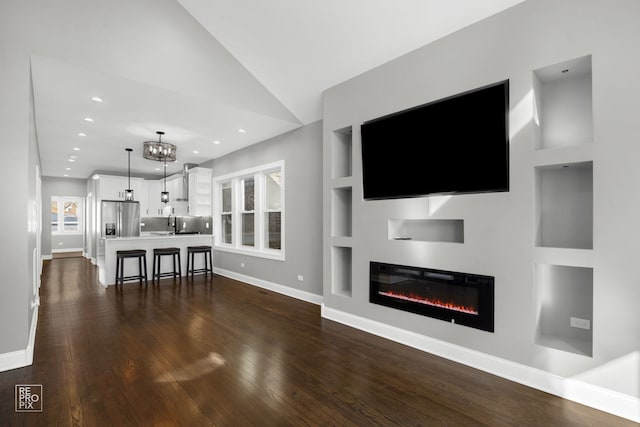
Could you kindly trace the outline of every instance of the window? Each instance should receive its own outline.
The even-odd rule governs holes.
[[[55,234],[82,234],[82,198],[74,197],[60,197],[54,196],[51,200],[51,209],[50,213],[51,219],[51,231]]]
[[[232,183],[228,182],[221,185],[221,191],[222,197],[221,203],[222,207],[221,218],[221,231],[222,241],[226,244],[233,244],[232,235],[232,189],[231,184]]]
[[[214,187],[216,195],[216,233],[219,237],[216,241],[216,249],[276,259],[284,259],[283,242],[284,218],[284,162],[276,162],[221,177],[214,178]]]

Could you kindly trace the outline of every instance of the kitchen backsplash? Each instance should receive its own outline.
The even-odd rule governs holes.
[[[174,232],[187,234],[188,233],[212,234],[212,216],[170,216],[168,217],[145,217],[141,218],[141,232]]]

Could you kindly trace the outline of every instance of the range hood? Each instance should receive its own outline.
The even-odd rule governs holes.
[[[190,163],[185,163],[183,166],[181,179],[182,187],[182,197],[175,200],[178,201],[189,201],[189,181],[188,170],[198,166],[198,164]]]

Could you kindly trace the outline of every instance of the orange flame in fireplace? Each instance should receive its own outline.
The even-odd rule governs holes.
[[[446,301],[421,296],[413,294],[407,295],[392,291],[379,291],[379,294],[393,298],[404,300],[421,304],[443,308],[468,314],[477,315],[479,314],[476,307],[469,306],[465,306]]]

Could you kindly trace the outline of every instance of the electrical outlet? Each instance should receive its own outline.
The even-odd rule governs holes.
[[[205,228],[208,229],[209,229],[209,224],[207,221],[205,224]]]
[[[570,326],[572,327],[584,329],[589,330],[590,328],[590,320],[573,317],[571,317],[570,320]]]
[[[298,281],[303,281],[304,279],[303,275],[298,275],[297,278]]]

